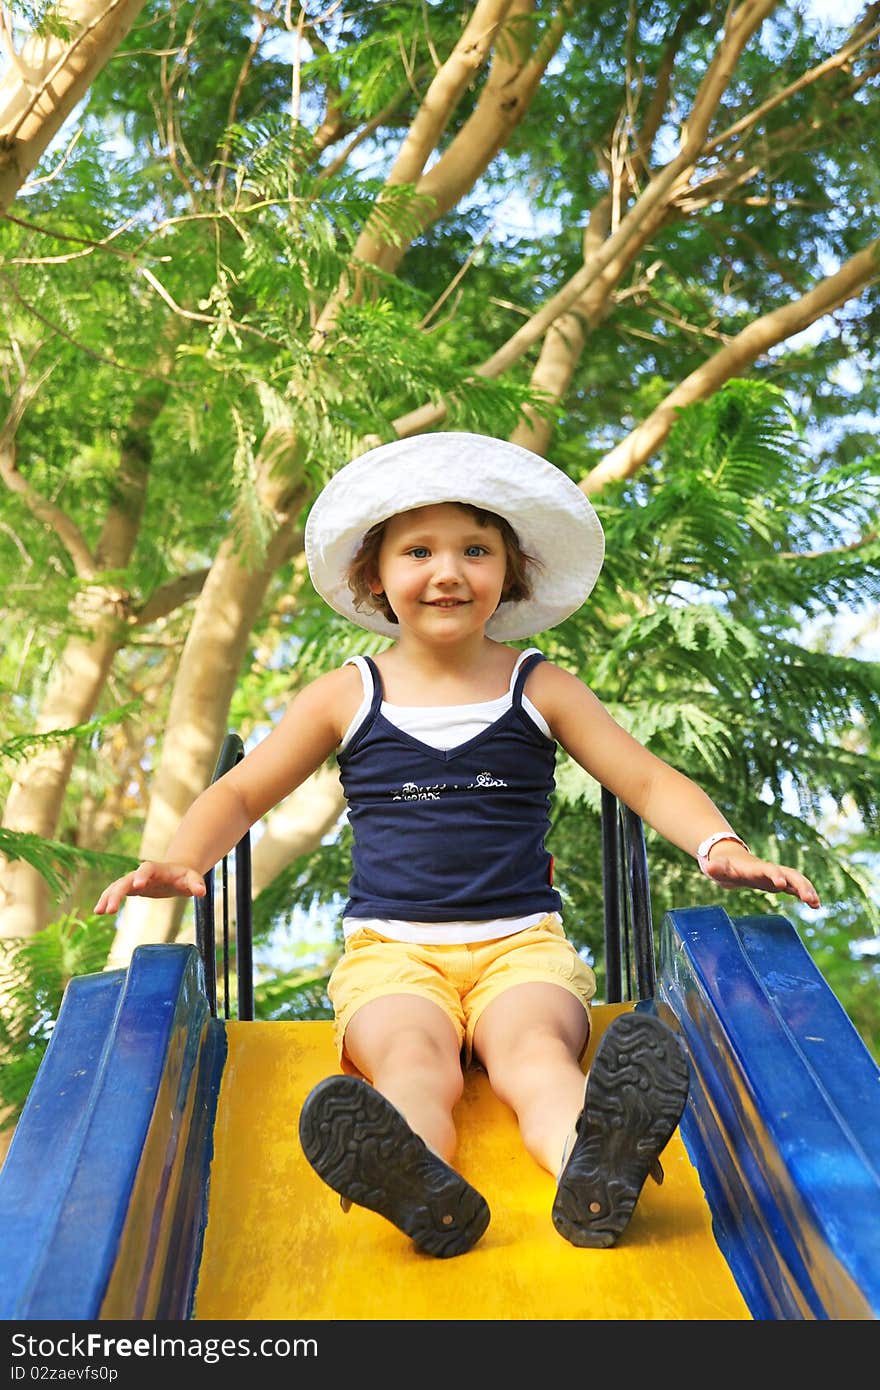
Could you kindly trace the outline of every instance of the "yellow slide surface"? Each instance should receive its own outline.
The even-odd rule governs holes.
[[[488,1200],[493,1220],[479,1244],[463,1256],[443,1261],[417,1253],[408,1238],[378,1216],[355,1206],[345,1215],[336,1195],[316,1176],[301,1153],[297,1129],[300,1107],[313,1084],[338,1070],[329,1022],[228,1022],[228,1057],[218,1100],[206,1230],[194,1311],[197,1320],[752,1320],[712,1234],[709,1207],[677,1131],[663,1153],[664,1185],[647,1181],[634,1216],[619,1244],[609,1250],[577,1250],[556,1233],[549,1218],[556,1184],[524,1151],[512,1113],[493,1096],[483,1072],[471,1072],[457,1112],[460,1139],[456,1165]],[[632,1005],[594,1006],[591,1050],[613,1017]]]

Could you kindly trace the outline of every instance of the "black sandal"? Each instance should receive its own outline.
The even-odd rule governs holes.
[[[601,1039],[587,1079],[584,1107],[576,1127],[576,1138],[560,1176],[551,1215],[558,1232],[575,1246],[604,1248],[613,1245],[628,1224],[647,1176],[663,1181],[658,1157],[677,1127],[687,1099],[689,1084],[689,1067],[684,1047],[676,1034],[653,1015],[635,1012],[618,1016]]]
[[[324,1079],[308,1094],[300,1115],[299,1133],[303,1151],[317,1174],[348,1203],[354,1203],[379,1213],[411,1238],[419,1250],[444,1259],[467,1252],[480,1238],[489,1224],[490,1212],[484,1198],[460,1174],[426,1146],[395,1107],[371,1085],[358,1078],[341,1075]]]

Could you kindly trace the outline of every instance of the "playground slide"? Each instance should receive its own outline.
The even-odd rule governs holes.
[[[596,1006],[593,1042],[621,1008],[654,1009],[684,1036],[693,1069],[691,1093],[680,1128],[663,1153],[663,1187],[649,1183],[621,1243],[609,1251],[576,1250],[554,1233],[549,1216],[554,1183],[524,1155],[511,1117],[474,1072],[461,1103],[461,1167],[486,1196],[494,1217],[481,1243],[458,1261],[429,1260],[376,1215],[356,1208],[346,1214],[304,1161],[295,1135],[298,1110],[311,1085],[336,1067],[327,1023],[224,1022],[210,1016],[198,952],[183,946],[142,946],[127,970],[73,979],[0,1177],[0,1318],[10,1320],[515,1320],[875,1319],[880,1313],[880,1072],[785,917],[732,919],[720,909],[695,908],[668,914],[663,926],[657,998],[637,1004]]]
[[[555,1232],[549,1216],[556,1184],[523,1151],[512,1115],[492,1094],[484,1074],[473,1074],[460,1107],[460,1167],[487,1199],[493,1218],[480,1244],[460,1260],[438,1260],[418,1254],[409,1241],[375,1214],[356,1208],[343,1215],[337,1198],[311,1171],[296,1140],[296,1115],[310,1087],[336,1068],[329,1023],[241,1023],[229,1029],[227,1063],[219,1097],[205,1239],[194,1306],[195,1318],[434,1319],[474,1320],[744,1318],[751,1316],[715,1241],[699,1181],[679,1140],[666,1148],[662,1189],[649,1182],[624,1242],[613,1252],[576,1250]],[[621,1006],[597,1009],[595,1038]]]

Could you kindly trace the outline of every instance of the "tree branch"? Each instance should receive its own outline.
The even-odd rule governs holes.
[[[631,66],[628,56],[624,102],[626,115],[618,121],[608,141],[611,156],[597,155],[611,186],[590,212],[583,236],[583,260],[586,265],[619,222],[621,206],[638,192],[638,176],[649,174],[649,153],[667,106],[675,60],[685,36],[704,7],[696,0],[681,13],[663,50],[643,123],[637,127],[635,121],[639,98],[632,85]],[[630,241],[626,253],[612,260],[597,280],[588,287],[571,308],[554,321],[544,335],[530,385],[558,404],[567,392],[588,336],[608,311],[622,277],[653,232],[653,223],[643,224],[641,233]],[[547,413],[525,407],[524,416],[511,435],[511,440],[539,454],[546,453],[554,423]],[[627,150],[627,138],[631,139],[632,150]]]
[[[259,16],[255,31],[247,52],[239,70],[230,100],[226,122],[228,129],[234,122],[237,114],[240,97],[260,43],[269,25],[268,17]],[[227,162],[229,157],[230,145],[228,135],[217,158],[219,170],[215,193],[215,202],[219,208],[221,202],[227,175]]]
[[[525,115],[548,64],[558,48],[570,20],[572,0],[563,0],[558,13],[528,61],[512,60],[495,50],[489,74],[473,111],[439,159],[416,184],[416,192],[424,196],[423,208],[428,209],[418,218],[420,232],[435,222],[461,199],[487,167]],[[404,256],[417,230],[405,240],[401,239],[393,246],[385,244],[374,255],[374,262],[386,271],[393,270]],[[534,0],[514,0],[512,8],[531,12]]]
[[[0,81],[0,209],[8,206],[92,81],[125,36],[145,4],[145,0],[66,0],[64,16],[74,36],[73,40],[32,35]],[[22,69],[31,74],[29,81],[21,78]]]
[[[148,372],[125,363],[109,354],[102,354],[79,341],[71,334],[51,320],[20,294],[17,290],[13,290],[13,296],[35,319],[49,329],[56,336],[68,342],[79,351],[96,361],[102,362],[120,371],[128,373],[145,380],[165,380],[162,373]]]
[[[450,120],[461,93],[485,61],[498,30],[512,3],[529,3],[529,0],[478,0],[461,36],[449,57],[436,74],[408,131],[385,183],[385,189],[417,183],[427,162]],[[341,303],[352,293],[356,275],[345,275],[318,318],[311,344],[314,350],[322,347],[336,320]],[[379,265],[385,242],[374,235],[369,225],[361,231],[351,257],[352,265]]]
[[[33,381],[22,379],[13,395],[9,410],[0,430],[0,478],[9,490],[19,496],[31,513],[53,531],[67,551],[80,578],[91,581],[97,573],[94,558],[81,531],[62,509],[49,502],[31,486],[18,470],[15,442],[17,431],[29,403],[36,395],[53,370],[49,366]]]
[[[773,310],[753,321],[721,349],[675,387],[658,407],[598,464],[579,484],[587,495],[598,492],[606,483],[632,477],[665,441],[681,409],[712,394],[731,378],[744,372],[765,352],[809,326],[847,301],[880,276],[880,241],[880,237],[852,257],[834,274],[824,279],[796,301]]]
[[[776,93],[708,142],[705,147],[705,153],[710,154],[735,137],[752,128],[768,113],[806,87],[838,70],[845,68],[850,59],[880,33],[880,23],[866,24],[864,18],[854,37],[828,58]],[[880,4],[869,6],[869,12],[880,13]]]
[[[265,342],[279,343],[279,340],[273,338],[250,325],[236,320],[225,320],[221,317],[208,315],[199,312],[188,310],[179,304],[151,271],[140,265],[139,272],[174,313],[185,319],[218,327],[225,325],[239,332],[250,334]]]
[[[818,559],[831,555],[849,554],[876,543],[880,536],[880,532],[874,530],[866,533],[851,542],[818,550],[814,550],[798,552],[779,552],[775,558],[779,560],[794,561]]]
[[[211,569],[207,567],[180,575],[155,589],[143,605],[132,613],[135,627],[145,627],[173,612],[201,592]]]
[[[664,217],[669,201],[689,182],[710,122],[745,44],[775,4],[777,0],[748,0],[731,16],[729,26],[697,93],[691,117],[686,126],[680,153],[655,176],[600,250],[499,349],[477,369],[477,375],[495,378],[522,357],[543,335],[552,322],[571,307],[619,254],[626,256],[627,242],[642,234],[643,223],[660,224],[653,221],[661,210]]]
[[[316,185],[331,178],[345,165],[353,151],[379,128],[385,124],[403,104],[409,96],[411,91],[409,83],[403,83],[388,103],[373,117],[355,132],[353,136],[335,158],[316,174]],[[321,149],[332,142],[329,136],[320,144],[320,129],[316,136],[317,147]],[[421,68],[417,76],[426,69]]]
[[[413,184],[417,182],[449,121],[462,92],[485,61],[496,35],[514,0],[478,0],[469,21],[449,57],[436,74],[409,129],[387,179],[387,185]]]

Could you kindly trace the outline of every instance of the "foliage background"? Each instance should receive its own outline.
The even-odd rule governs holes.
[[[436,426],[513,437],[544,452],[588,491],[606,527],[608,561],[587,610],[537,640],[547,655],[577,671],[636,736],[703,785],[756,851],[803,867],[822,892],[823,911],[810,915],[773,896],[712,890],[683,854],[648,832],[653,911],[721,898],[730,912],[786,911],[874,1053],[880,1057],[878,926],[877,410],[878,5],[820,20],[808,4],[610,4],[394,2],[354,7],[153,0],[95,74],[84,99],[0,222],[0,360],[3,406],[0,535],[4,636],[0,658],[4,814],[0,852],[34,869],[4,929],[2,1102],[15,1114],[71,973],[121,963],[137,942],[191,933],[192,919],[126,911],[114,938],[88,909],[118,867],[161,852],[170,822],[207,781],[227,727],[250,743],[266,731],[304,680],[379,642],[325,611],[309,587],[301,549],[302,521],[322,480],[368,443]],[[327,772],[299,803],[283,866],[259,878],[255,909],[261,1017],[322,1016],[347,876],[348,832]],[[571,935],[602,974],[599,788],[561,757],[551,841]],[[492,10],[501,21],[475,33],[465,80],[451,79],[469,23]],[[19,40],[52,6],[11,7]],[[539,327],[560,291],[582,283],[566,310]],[[729,50],[732,75],[716,91],[709,79]],[[276,832],[270,824],[255,834],[256,857]],[[752,28],[734,53],[737,23]]]

